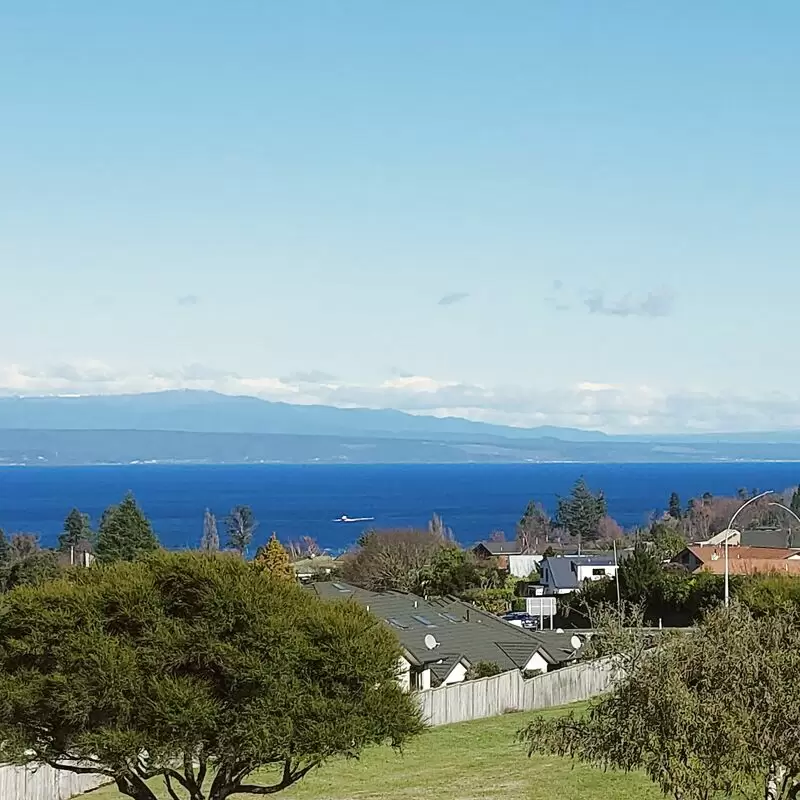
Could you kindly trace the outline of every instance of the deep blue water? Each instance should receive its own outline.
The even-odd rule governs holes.
[[[257,465],[249,466],[133,466],[14,468],[0,469],[0,526],[7,531],[38,532],[45,546],[55,542],[65,516],[74,505],[97,520],[101,511],[131,489],[154,525],[162,543],[169,547],[196,546],[201,535],[203,510],[209,506],[221,519],[236,504],[250,504],[260,522],[255,544],[262,542],[273,529],[284,542],[309,533],[324,547],[337,551],[352,544],[366,525],[333,523],[338,516],[375,517],[375,527],[425,525],[433,512],[441,514],[462,543],[470,543],[501,529],[512,538],[514,527],[529,499],[536,499],[553,511],[558,494],[565,494],[581,474],[593,488],[605,490],[611,515],[627,528],[643,522],[649,513],[665,508],[670,491],[678,491],[683,502],[707,490],[715,494],[733,494],[739,487],[780,490],[800,482],[800,463],[729,463],[721,464],[601,465],[597,464],[338,466]]]

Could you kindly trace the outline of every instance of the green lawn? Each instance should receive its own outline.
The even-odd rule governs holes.
[[[370,750],[358,761],[329,763],[308,776],[291,790],[273,796],[295,800],[417,800],[430,797],[440,800],[601,800],[655,800],[663,796],[643,776],[606,773],[556,758],[527,757],[524,747],[514,742],[514,734],[532,715],[528,713],[517,713],[490,719],[431,729],[420,737],[400,755],[387,748]],[[84,800],[120,800],[124,797],[112,788],[103,788],[84,796]]]

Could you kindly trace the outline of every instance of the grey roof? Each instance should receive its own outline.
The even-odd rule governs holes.
[[[545,644],[538,634],[510,624],[500,618],[453,598],[426,599],[411,594],[394,591],[375,593],[342,583],[319,582],[309,585],[309,589],[325,600],[352,600],[384,620],[386,624],[395,634],[412,661],[430,666],[439,683],[461,659],[470,665],[482,661],[497,663],[503,670],[524,669],[535,653],[540,652],[549,663],[558,663],[564,659],[552,657],[550,647]],[[435,650],[426,649],[424,638],[431,633],[440,644]]]
[[[480,547],[485,548],[492,556],[505,555],[518,555],[522,554],[522,549],[518,542],[494,541],[482,541],[475,545],[474,550]]]
[[[547,565],[551,577],[546,584],[557,589],[577,589],[579,585],[575,566],[615,566],[614,556],[598,555],[573,556],[560,556],[544,558],[540,565],[540,571]]]
[[[794,544],[791,530],[771,529],[753,529],[741,531],[740,544],[743,546],[766,547],[771,548],[791,548]]]

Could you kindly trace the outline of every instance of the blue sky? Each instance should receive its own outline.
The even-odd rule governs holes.
[[[548,3],[527,0],[400,2],[302,0],[124,4],[5,1],[0,8],[0,268],[4,303],[0,321],[0,390],[18,393],[120,392],[178,387],[211,388],[297,402],[382,406],[525,425],[570,424],[612,431],[800,427],[800,374],[793,367],[800,256],[800,5],[794,2]]]

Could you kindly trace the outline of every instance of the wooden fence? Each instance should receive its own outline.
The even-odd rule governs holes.
[[[589,699],[610,690],[614,677],[614,669],[609,661],[595,661],[577,664],[527,679],[517,670],[492,677],[445,686],[417,693],[424,717],[431,726],[443,725],[495,716],[511,711],[540,710]]]
[[[5,800],[67,800],[109,782],[108,777],[101,775],[79,775],[45,766],[34,768],[5,765],[0,767],[0,799]]]

